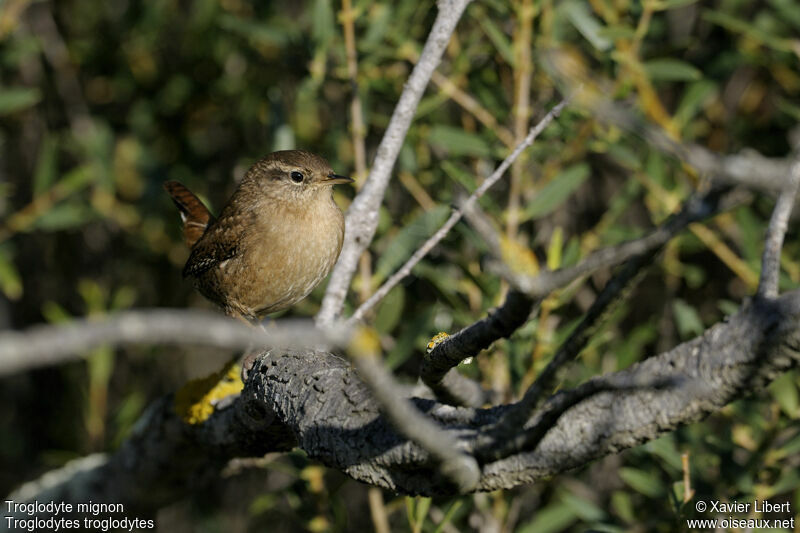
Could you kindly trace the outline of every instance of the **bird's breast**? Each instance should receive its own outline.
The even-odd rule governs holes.
[[[341,212],[331,199],[306,209],[274,210],[257,225],[257,229],[249,238],[248,248],[253,252],[245,261],[247,274],[253,281],[249,288],[240,295],[241,301],[257,315],[272,313],[289,307],[309,294],[328,274],[336,262],[341,249],[344,232],[344,220]]]

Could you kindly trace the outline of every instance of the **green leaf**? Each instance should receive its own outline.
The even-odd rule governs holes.
[[[23,287],[20,275],[10,256],[9,252],[5,249],[0,249],[0,291],[10,300],[17,300],[23,295]]]
[[[387,5],[379,4],[374,4],[370,6],[368,14],[368,23],[366,27],[366,33],[359,39],[357,44],[359,51],[370,51],[382,42],[391,26],[392,20],[392,7]]]
[[[596,49],[600,51],[606,51],[610,49],[612,45],[612,41],[602,35],[604,27],[594,16],[590,11],[586,2],[569,1],[562,4],[562,10],[573,25],[591,44]]]
[[[415,531],[422,531],[422,526],[428,513],[432,501],[430,497],[419,497],[417,501],[415,523]]]
[[[612,40],[623,39],[631,39],[635,37],[635,27],[616,25],[614,26],[601,27],[597,34],[603,38]]]
[[[684,301],[680,299],[676,299],[673,303],[673,313],[678,331],[682,338],[686,338],[702,334],[704,327],[697,311]]]
[[[729,14],[721,12],[709,10],[703,11],[703,18],[707,21],[720,26],[733,33],[740,33],[757,42],[767,46],[775,50],[789,53],[793,52],[794,43],[791,39],[779,38]]]
[[[428,140],[431,144],[456,156],[463,155],[481,157],[486,157],[490,156],[491,152],[489,145],[481,136],[475,133],[466,132],[459,128],[443,125],[435,125],[430,130]]]
[[[589,177],[590,171],[588,164],[584,163],[580,163],[564,170],[550,181],[547,185],[540,190],[526,208],[524,214],[524,220],[534,219],[548,214],[557,208]]]
[[[333,11],[330,0],[316,0],[312,12],[312,28],[311,35],[313,40],[319,45],[324,45],[328,43],[335,34],[336,28],[335,28]]]
[[[41,311],[43,316],[47,322],[55,324],[58,323],[64,323],[73,319],[69,312],[56,302],[50,300],[43,302]]]
[[[681,127],[685,125],[699,113],[709,101],[712,101],[717,90],[717,86],[714,82],[707,80],[702,80],[691,84],[687,87],[675,113],[674,117],[676,121]]]
[[[780,451],[783,452],[784,456],[792,456],[800,453],[800,432],[796,436],[784,444],[780,447]]]
[[[655,151],[650,151],[645,164],[645,173],[658,184],[665,185],[667,174],[666,165],[663,156]]]
[[[800,121],[800,107],[793,102],[787,99],[782,97],[777,97],[776,102],[777,108],[782,112],[788,115],[796,121]]]
[[[450,161],[446,160],[441,162],[440,167],[449,177],[459,183],[468,191],[473,191],[477,188],[475,178],[473,174],[456,165]]]
[[[796,469],[788,469],[782,472],[778,480],[771,485],[765,495],[767,498],[771,498],[779,494],[784,494],[795,489],[800,486],[800,472]]]
[[[381,302],[376,313],[374,324],[375,329],[380,333],[387,334],[393,331],[401,319],[405,301],[405,290],[402,285],[397,285],[389,292]]]
[[[677,8],[692,4],[697,2],[699,0],[663,0],[657,4],[657,8],[661,10],[668,10]]]
[[[58,143],[52,135],[46,135],[43,140],[38,156],[33,178],[33,188],[34,196],[38,196],[47,190],[52,184],[56,177],[56,159],[58,148]]]
[[[789,417],[795,419],[800,417],[800,401],[795,371],[783,374],[779,377],[769,386],[769,390],[775,400]]]
[[[789,23],[797,29],[800,30],[800,4],[795,0],[769,0],[769,3],[779,12],[781,19]]]
[[[444,528],[449,524],[457,510],[459,509],[462,503],[461,500],[455,500],[450,506],[446,512],[440,523],[439,523],[433,533],[441,533]]]
[[[450,207],[441,205],[418,216],[410,223],[397,233],[380,257],[376,265],[375,278],[379,282],[386,278],[392,273],[406,260],[411,256],[418,246],[438,229],[444,222],[450,213]]]
[[[484,16],[477,19],[481,27],[492,42],[504,60],[509,66],[513,67],[515,63],[515,58],[512,49],[512,47],[505,33],[497,27],[493,21],[488,16]]]
[[[692,65],[683,61],[671,58],[663,58],[646,61],[643,65],[650,79],[664,81],[694,81],[702,78],[702,72]]]
[[[578,520],[578,516],[570,505],[565,503],[555,503],[547,506],[539,510],[532,520],[522,525],[517,531],[517,533],[553,533],[563,530]]]
[[[665,491],[665,487],[659,478],[653,473],[628,467],[623,467],[619,469],[618,474],[623,481],[636,491],[649,497],[654,498],[664,497]]]
[[[281,48],[287,44],[291,36],[287,29],[254,21],[247,20],[231,15],[225,14],[219,17],[219,23],[222,28],[246,38],[252,42],[263,45]]]
[[[611,497],[611,506],[614,512],[627,523],[636,523],[636,515],[630,493],[622,490],[617,491],[614,491]]]
[[[14,87],[9,88],[0,89],[0,115],[11,114],[25,109],[34,105],[39,102],[41,98],[41,94],[38,89],[34,88]]]
[[[34,229],[49,231],[56,231],[68,229],[80,226],[95,218],[96,214],[90,208],[83,204],[75,202],[57,204],[43,214],[30,226]]]
[[[561,498],[565,504],[572,508],[573,512],[582,520],[588,522],[597,522],[603,520],[606,516],[605,511],[589,500],[568,492],[564,492],[561,496]]]
[[[682,461],[680,452],[676,448],[673,435],[665,435],[665,436],[650,442],[645,446],[650,452],[664,460],[669,466],[678,472],[682,472]]]

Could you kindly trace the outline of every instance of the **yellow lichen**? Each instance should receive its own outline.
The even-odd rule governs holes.
[[[433,336],[427,345],[427,353],[431,353],[433,349],[447,338],[450,336],[445,332],[440,332]]]
[[[380,339],[379,335],[375,329],[364,326],[360,326],[355,329],[348,345],[348,352],[355,357],[375,357],[380,351]]]
[[[533,251],[519,243],[501,234],[500,241],[500,245],[503,262],[507,264],[513,272],[526,275],[537,275],[539,271],[539,263]]]
[[[176,392],[174,403],[175,411],[186,423],[194,425],[202,423],[210,417],[213,412],[218,401],[226,397],[240,392],[244,386],[240,376],[241,371],[236,358],[218,371],[208,376],[190,381]]]

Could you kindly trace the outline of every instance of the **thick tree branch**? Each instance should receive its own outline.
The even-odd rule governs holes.
[[[406,83],[379,147],[368,178],[351,205],[346,216],[346,232],[341,254],[331,276],[317,321],[323,325],[330,325],[340,313],[360,257],[370,244],[378,224],[378,209],[382,201],[391,176],[391,172],[420,100],[433,72],[439,64],[442,55],[459,20],[470,0],[439,0],[437,16],[419,59]]]
[[[459,448],[459,442],[450,434],[445,432],[430,419],[420,412],[403,396],[401,388],[397,385],[389,372],[374,357],[355,357],[354,364],[395,429],[421,447],[434,458],[445,478],[453,482],[455,488],[458,493],[471,492],[476,488],[480,475],[477,463],[473,457],[462,452]]]
[[[230,457],[285,449],[294,443],[318,460],[361,481],[407,494],[454,494],[452,484],[436,474],[438,468],[427,453],[394,430],[365,384],[345,361],[324,352],[274,352],[258,359],[241,399],[200,427],[183,426],[163,402],[151,409],[122,448],[106,461],[47,487],[47,493],[21,489],[14,497],[79,501],[122,501],[131,505],[151,508],[166,504],[185,492],[193,478],[207,479]],[[522,451],[500,460],[485,457],[477,490],[509,488],[579,467],[596,458],[652,440],[678,426],[699,420],[731,401],[759,391],[781,373],[800,364],[800,290],[774,300],[758,299],[744,305],[739,313],[709,329],[704,335],[620,372],[593,379],[574,391],[562,391],[551,398],[526,422],[518,437],[525,440],[541,422],[547,429],[532,450],[521,445]],[[484,429],[497,423],[508,410],[507,405],[488,409],[457,408],[422,399],[412,399],[417,408],[431,417],[469,454],[477,451]],[[564,411],[565,395],[581,399]],[[553,409],[561,411],[555,422],[547,418]]]

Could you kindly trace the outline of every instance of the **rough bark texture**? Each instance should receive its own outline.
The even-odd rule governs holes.
[[[173,414],[170,397],[154,405],[139,423],[135,432],[117,453],[108,458],[84,459],[60,471],[21,488],[12,498],[69,501],[119,501],[143,510],[161,507],[216,476],[229,458],[286,450],[296,445],[314,458],[361,481],[408,494],[453,494],[453,486],[440,476],[426,452],[399,435],[380,412],[369,390],[345,360],[326,352],[274,352],[259,357],[243,394],[201,426],[187,426]],[[522,449],[502,459],[482,462],[478,490],[509,488],[584,465],[592,460],[651,440],[681,425],[697,421],[737,398],[763,389],[772,379],[800,362],[800,290],[774,300],[757,299],[745,304],[737,314],[707,330],[704,335],[620,372],[596,378],[573,390],[560,392],[549,399],[520,432],[532,431],[542,422],[548,429],[533,449]],[[414,404],[458,440],[461,449],[471,454],[484,444],[488,431],[509,410],[507,406],[479,409],[448,406],[426,399],[413,399]]]

